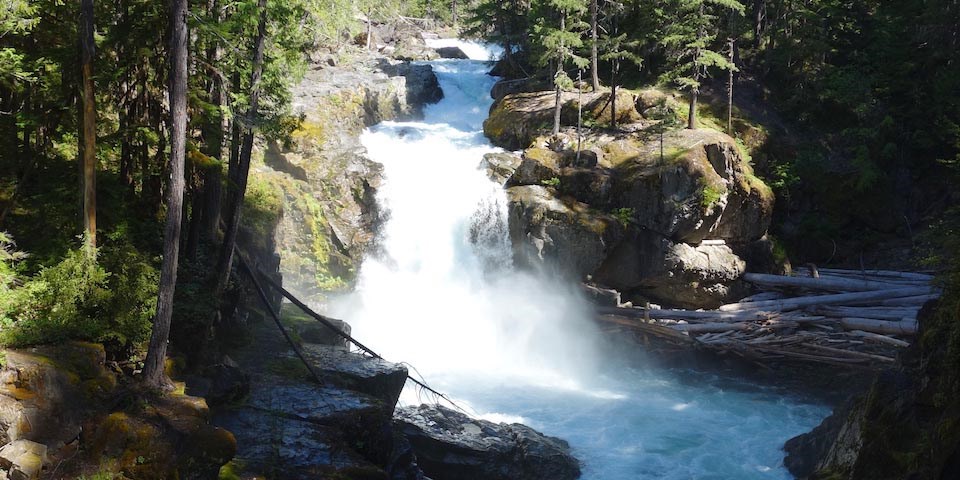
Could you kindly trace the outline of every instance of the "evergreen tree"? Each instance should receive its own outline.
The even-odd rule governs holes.
[[[188,52],[187,37],[187,0],[172,0],[170,15],[170,52],[169,95],[171,118],[170,182],[167,189],[166,199],[167,215],[164,233],[163,264],[161,274],[157,311],[143,372],[144,384],[156,388],[164,386],[164,366],[171,321],[178,266],[186,148],[187,106],[187,60]]]
[[[566,72],[565,67],[567,62],[571,62],[579,69],[586,67],[590,62],[576,53],[584,45],[580,34],[589,26],[580,18],[587,8],[580,0],[545,0],[539,10],[539,21],[534,31],[537,37],[540,53],[537,61],[540,66],[554,65],[553,81],[555,96],[553,135],[559,135],[561,111],[561,98],[563,90],[572,88],[573,82]]]
[[[709,68],[732,69],[736,67],[725,58],[714,43],[721,25],[720,20],[721,15],[735,14],[742,15],[744,11],[743,5],[736,0],[671,0],[668,7],[673,17],[671,22],[666,25],[665,34],[661,41],[672,58],[673,67],[662,75],[664,79],[674,82],[681,88],[689,91],[690,107],[687,124],[687,128],[692,129],[696,128],[696,116],[697,100],[702,80],[709,75]]]

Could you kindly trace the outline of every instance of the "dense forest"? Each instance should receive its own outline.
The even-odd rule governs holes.
[[[960,175],[960,5],[954,0],[417,0],[374,0],[104,1],[5,0],[0,8],[0,346],[19,347],[83,340],[104,343],[108,358],[129,364],[144,384],[156,388],[168,384],[164,368],[168,336],[188,337],[214,328],[243,295],[236,259],[241,226],[272,206],[268,195],[251,194],[250,164],[268,142],[286,143],[304,120],[291,107],[291,90],[307,72],[313,51],[351,52],[343,47],[371,49],[372,26],[409,19],[500,45],[504,53],[494,72],[506,78],[531,80],[557,96],[553,134],[559,132],[561,91],[657,87],[681,97],[669,128],[714,128],[733,135],[749,152],[758,175],[774,188],[778,201],[772,231],[795,262],[936,270],[947,289],[936,322],[938,340],[949,339],[939,352],[955,364],[941,378],[944,392],[956,392],[960,329],[954,325],[960,303],[960,212],[956,185]]]

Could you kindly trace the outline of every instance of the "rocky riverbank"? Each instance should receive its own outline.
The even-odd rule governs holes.
[[[787,267],[766,235],[773,210],[774,197],[769,187],[755,175],[742,150],[733,138],[713,130],[669,130],[660,135],[660,119],[655,119],[656,94],[637,96],[620,92],[616,101],[621,130],[584,129],[578,155],[576,130],[566,126],[558,140],[544,136],[545,121],[553,107],[545,92],[507,94],[493,106],[490,119],[484,124],[487,135],[504,148],[523,147],[517,154],[490,154],[483,163],[493,179],[503,182],[510,202],[510,233],[517,265],[558,270],[578,280],[588,279],[623,292],[626,301],[642,304],[647,301],[688,308],[713,308],[747,294],[748,288],[739,280],[745,271],[778,272]],[[583,95],[586,122],[595,123],[610,116],[609,93]],[[564,124],[576,123],[578,95],[564,95]]]

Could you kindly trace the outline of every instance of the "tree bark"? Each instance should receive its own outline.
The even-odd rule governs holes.
[[[734,85],[734,39],[730,38],[729,41],[729,61],[731,65],[729,70],[727,95],[728,93],[727,130],[728,135],[733,135],[732,126],[733,89]]]
[[[591,64],[592,86],[593,91],[598,91],[600,87],[599,77],[598,58],[598,0],[591,0],[590,10],[591,18],[590,29],[591,27]]]
[[[554,119],[552,134],[556,137],[559,133],[560,127],[562,90],[559,81],[560,77],[563,73],[564,58],[561,52],[557,57],[557,67],[554,78],[555,88],[555,96]],[[560,29],[561,31],[565,30],[565,14],[561,14],[560,21]],[[563,50],[563,45],[561,44],[559,49]]]
[[[158,389],[165,384],[164,366],[170,327],[177,273],[184,184],[184,172],[187,116],[186,111],[187,77],[187,0],[171,0],[170,29],[170,42],[171,68],[169,76],[169,97],[171,116],[171,144],[170,175],[166,198],[167,214],[164,233],[163,259],[156,315],[143,372],[144,385]]]
[[[240,149],[236,175],[229,175],[236,183],[228,207],[227,226],[218,264],[215,294],[218,299],[228,283],[241,216],[241,209],[247,183],[254,137],[254,131],[251,124],[244,128],[242,144]],[[257,36],[255,41],[251,80],[250,106],[248,113],[248,121],[254,121],[257,116],[264,57],[264,43],[266,32],[267,10],[266,0],[258,0],[259,20]]]
[[[83,116],[82,121],[82,185],[83,225],[86,238],[87,246],[92,249],[96,247],[96,115],[93,76],[93,59],[95,55],[94,32],[94,7],[93,0],[81,0],[81,17],[80,40],[81,47],[82,109]]]

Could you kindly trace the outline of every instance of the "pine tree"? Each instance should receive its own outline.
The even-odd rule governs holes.
[[[577,55],[577,50],[584,45],[580,34],[589,26],[579,18],[586,10],[586,6],[580,0],[546,0],[540,7],[540,18],[535,31],[541,51],[537,63],[541,66],[553,65],[555,69],[553,80],[555,91],[554,124],[552,132],[554,136],[559,135],[561,111],[561,99],[562,91],[573,87],[573,81],[567,74],[565,68],[567,62],[572,62],[579,70],[589,65],[589,60]]]
[[[172,0],[170,16],[170,47],[171,66],[169,76],[169,95],[171,118],[170,182],[166,195],[167,217],[164,232],[164,252],[157,309],[143,374],[145,384],[156,389],[164,385],[164,363],[169,335],[177,276],[184,183],[184,167],[186,150],[187,102],[187,53],[188,47],[187,18],[187,0]]]
[[[674,82],[682,89],[689,90],[690,107],[687,124],[687,128],[692,129],[696,128],[696,110],[701,81],[708,76],[710,67],[726,70],[734,69],[736,67],[720,53],[714,43],[720,26],[719,16],[726,14],[743,15],[744,6],[736,0],[672,0],[668,8],[674,20],[667,25],[661,42],[671,55],[673,62],[672,68],[663,75],[663,79]]]

